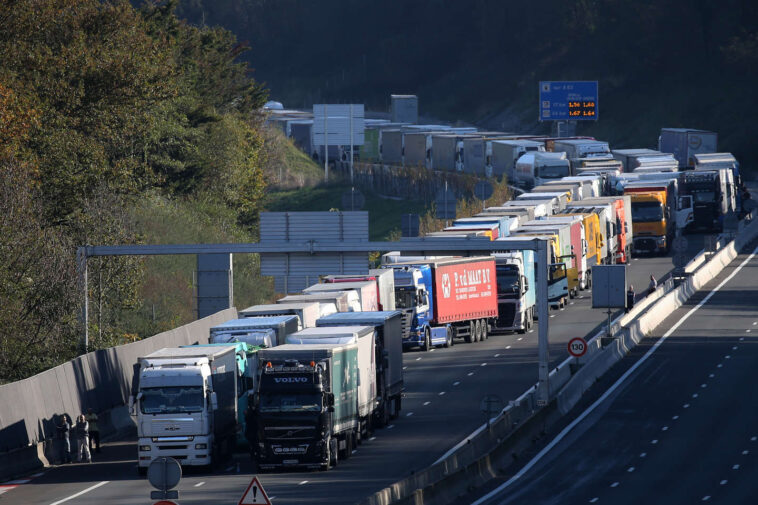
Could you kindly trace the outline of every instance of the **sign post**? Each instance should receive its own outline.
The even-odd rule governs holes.
[[[583,338],[579,337],[575,337],[569,341],[567,346],[569,354],[575,358],[575,366],[578,367],[579,363],[579,358],[584,355],[587,351],[587,343]]]

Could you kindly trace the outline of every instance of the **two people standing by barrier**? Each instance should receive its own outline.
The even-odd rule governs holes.
[[[61,464],[71,463],[73,459],[71,453],[71,436],[76,437],[76,442],[77,458],[80,463],[84,460],[91,463],[91,456],[89,435],[90,433],[90,426],[84,414],[77,416],[76,423],[72,425],[70,417],[64,413],[60,418],[61,422],[56,426],[61,443]],[[99,432],[95,424],[95,433],[97,433],[97,447],[99,453]],[[94,416],[95,423],[98,417],[89,409],[89,415]]]

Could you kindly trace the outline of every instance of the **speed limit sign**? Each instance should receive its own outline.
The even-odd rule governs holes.
[[[587,349],[587,345],[586,341],[582,338],[577,337],[572,339],[568,343],[568,351],[570,355],[577,358],[582,356],[586,353]]]

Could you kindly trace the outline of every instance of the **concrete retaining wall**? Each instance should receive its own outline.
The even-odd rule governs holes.
[[[125,406],[130,395],[133,367],[139,357],[164,347],[174,347],[196,343],[208,343],[210,327],[237,317],[236,309],[227,309],[211,316],[137,342],[90,353],[24,380],[0,386],[0,462],[0,480],[56,461],[56,425],[61,414],[66,413],[73,419],[91,407],[100,417],[99,426],[102,437],[132,429],[133,424]]]

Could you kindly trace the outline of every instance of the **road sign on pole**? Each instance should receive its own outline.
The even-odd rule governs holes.
[[[149,483],[159,491],[151,491],[151,499],[159,499],[163,500],[178,499],[179,494],[177,490],[172,490],[179,483],[182,473],[180,464],[175,459],[168,457],[157,457],[150,464],[147,471],[147,476]]]
[[[539,121],[563,121],[598,120],[598,81],[540,81],[539,86]]]
[[[568,342],[568,351],[571,356],[578,358],[584,355],[587,351],[587,344],[585,340],[581,337],[577,337],[572,339]]]
[[[255,475],[237,505],[272,505],[272,504],[261,484]]]

